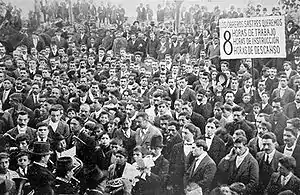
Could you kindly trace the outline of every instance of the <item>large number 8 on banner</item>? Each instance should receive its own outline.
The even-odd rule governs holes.
[[[227,55],[231,55],[233,51],[233,46],[231,42],[230,41],[231,37],[231,33],[229,31],[225,31],[224,33],[224,37],[225,41],[223,45],[223,49],[224,51]],[[229,49],[229,53],[228,51],[227,49]]]

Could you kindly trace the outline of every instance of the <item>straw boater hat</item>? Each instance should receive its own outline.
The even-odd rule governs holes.
[[[45,142],[34,142],[33,147],[33,149],[29,151],[29,153],[35,155],[39,155],[43,156],[46,155],[51,154],[54,152],[50,151],[50,144]]]

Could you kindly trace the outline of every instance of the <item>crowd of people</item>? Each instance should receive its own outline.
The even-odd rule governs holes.
[[[163,195],[203,194],[208,195],[257,195],[300,194],[300,33],[297,13],[300,7],[293,1],[286,1],[284,7],[267,10],[260,5],[243,10],[231,6],[229,11],[220,11],[217,6],[211,13],[204,7],[195,6],[192,12],[186,12],[178,32],[164,19],[153,21],[153,10],[144,12],[143,3],[137,8],[138,20],[132,24],[112,25],[107,17],[98,13],[90,14],[103,19],[99,27],[85,22],[69,25],[66,19],[48,26],[41,25],[32,32],[21,32],[22,39],[8,48],[9,39],[0,43],[0,194],[32,194],[37,195],[70,194]],[[220,56],[220,40],[218,22],[219,18],[256,17],[266,15],[286,15],[286,58],[222,60]]]

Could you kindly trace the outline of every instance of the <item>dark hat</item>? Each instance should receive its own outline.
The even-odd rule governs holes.
[[[83,132],[80,132],[78,136],[73,136],[74,138],[84,145],[90,148],[94,148],[96,145],[95,141],[93,137],[89,136]]]
[[[36,141],[38,142],[34,142],[33,147],[33,149],[28,152],[35,155],[43,155],[41,156],[45,155],[52,154],[52,151],[50,151],[50,144],[46,142],[40,142]]]
[[[24,151],[26,150],[22,151],[24,150],[20,151],[16,156],[16,160],[17,159],[23,156],[28,156],[28,151]]]
[[[61,157],[57,160],[56,165],[56,169],[59,170],[65,170],[69,171],[73,169],[74,168],[75,168],[74,164],[73,163],[72,157],[66,156],[65,157]]]
[[[150,147],[152,148],[153,146],[153,148],[158,147],[164,147],[162,136],[158,135],[154,135],[156,136],[153,136],[150,143]]]
[[[125,150],[127,149],[121,148],[115,152],[117,153],[115,154],[119,154],[125,157],[128,157],[128,152]]]
[[[133,54],[136,56],[138,55],[143,56],[143,53],[138,51]]]
[[[0,152],[0,161],[2,159],[9,158],[9,154],[5,152]]]
[[[65,139],[65,137],[59,133],[55,132],[53,136],[53,141],[57,142]]]
[[[15,184],[14,181],[5,179],[3,179],[1,177],[0,182],[0,194],[3,194],[11,192]]]
[[[224,86],[225,85],[226,85],[228,79],[225,73],[221,72],[219,72],[216,77],[217,84],[219,81],[220,83],[220,84]]]

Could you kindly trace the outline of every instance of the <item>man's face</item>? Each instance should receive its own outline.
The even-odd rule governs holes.
[[[207,123],[205,127],[205,129],[206,135],[211,136],[213,136],[215,134],[216,128],[215,124],[213,123]]]
[[[160,120],[160,128],[165,132],[166,132],[168,125],[168,120]]]
[[[234,94],[232,93],[227,93],[225,96],[225,102],[230,103],[232,103],[234,100]]]
[[[274,102],[272,103],[273,111],[275,114],[282,112],[281,111],[281,107],[280,102]]]
[[[173,125],[169,125],[168,128],[168,132],[171,137],[172,137],[176,136],[178,132],[177,131],[176,127]]]
[[[19,143],[19,148],[20,150],[24,150],[25,151],[26,149],[27,151],[29,146],[27,141],[25,140],[21,141]]]
[[[43,138],[43,139],[48,137],[49,132],[48,127],[44,126],[40,127],[39,127],[37,131],[38,137]]]
[[[100,119],[99,117],[99,122],[103,125],[107,124],[109,121],[109,115],[107,114],[101,114]]]
[[[298,91],[295,96],[295,101],[298,103],[300,103],[300,91]]]
[[[59,152],[62,152],[66,150],[66,140],[64,139],[60,141],[57,143],[57,148],[55,149]]]
[[[165,114],[168,110],[168,106],[165,104],[160,104],[158,107],[158,111],[160,115],[161,116]]]
[[[129,104],[127,105],[126,106],[126,112],[129,117],[133,117],[136,111],[134,108],[134,106],[130,104]]]
[[[287,86],[287,78],[281,78],[280,81],[280,85],[283,89],[284,88]]]
[[[12,84],[9,80],[5,80],[3,84],[4,89],[7,90],[11,89],[13,86]]]
[[[20,127],[23,128],[27,126],[29,120],[28,115],[19,115],[17,119],[17,122]]]
[[[234,146],[235,150],[237,155],[240,156],[244,154],[246,150],[247,147],[242,143],[235,143]]]
[[[214,110],[214,116],[217,117],[221,117],[222,115],[222,109],[219,107],[215,107]]]
[[[61,111],[59,110],[57,111],[51,111],[50,115],[51,117],[52,122],[58,122],[60,120],[61,116]]]
[[[234,111],[233,114],[233,118],[235,122],[241,122],[243,120],[243,116],[242,111]]]
[[[179,79],[179,86],[182,90],[183,89],[187,86],[187,83],[185,79],[181,79],[180,81]]]
[[[284,144],[285,144],[289,147],[291,147],[295,142],[297,138],[298,137],[296,137],[289,131],[284,130],[283,135],[283,140]]]
[[[76,119],[72,119],[70,122],[70,128],[71,132],[77,132],[82,128],[80,124]]]
[[[81,108],[80,106],[80,110],[79,113],[82,118],[85,119],[88,117],[89,117],[90,113],[90,109],[88,107],[84,106],[82,106]]]
[[[147,121],[141,117],[137,117],[139,118],[136,118],[136,124],[139,128],[144,129],[148,128],[147,127]]]
[[[185,116],[179,116],[178,121],[180,126],[183,127],[186,123],[187,125],[188,121]]]
[[[267,154],[269,154],[275,150],[275,143],[273,143],[272,139],[262,139],[263,149]]]
[[[60,90],[57,88],[53,88],[51,92],[51,95],[49,95],[58,99],[59,98],[61,94],[60,95]]]
[[[116,164],[119,165],[123,165],[127,162],[127,158],[122,155],[117,153],[115,156],[116,160]]]
[[[0,173],[2,173],[6,174],[8,170],[9,166],[9,158],[4,158],[0,159]]]
[[[22,167],[20,168],[24,168],[27,167],[30,163],[30,159],[29,161],[28,155],[25,155],[18,158],[18,166]]]
[[[179,113],[182,111],[182,106],[181,102],[177,101],[175,101],[174,106],[174,110]]]

